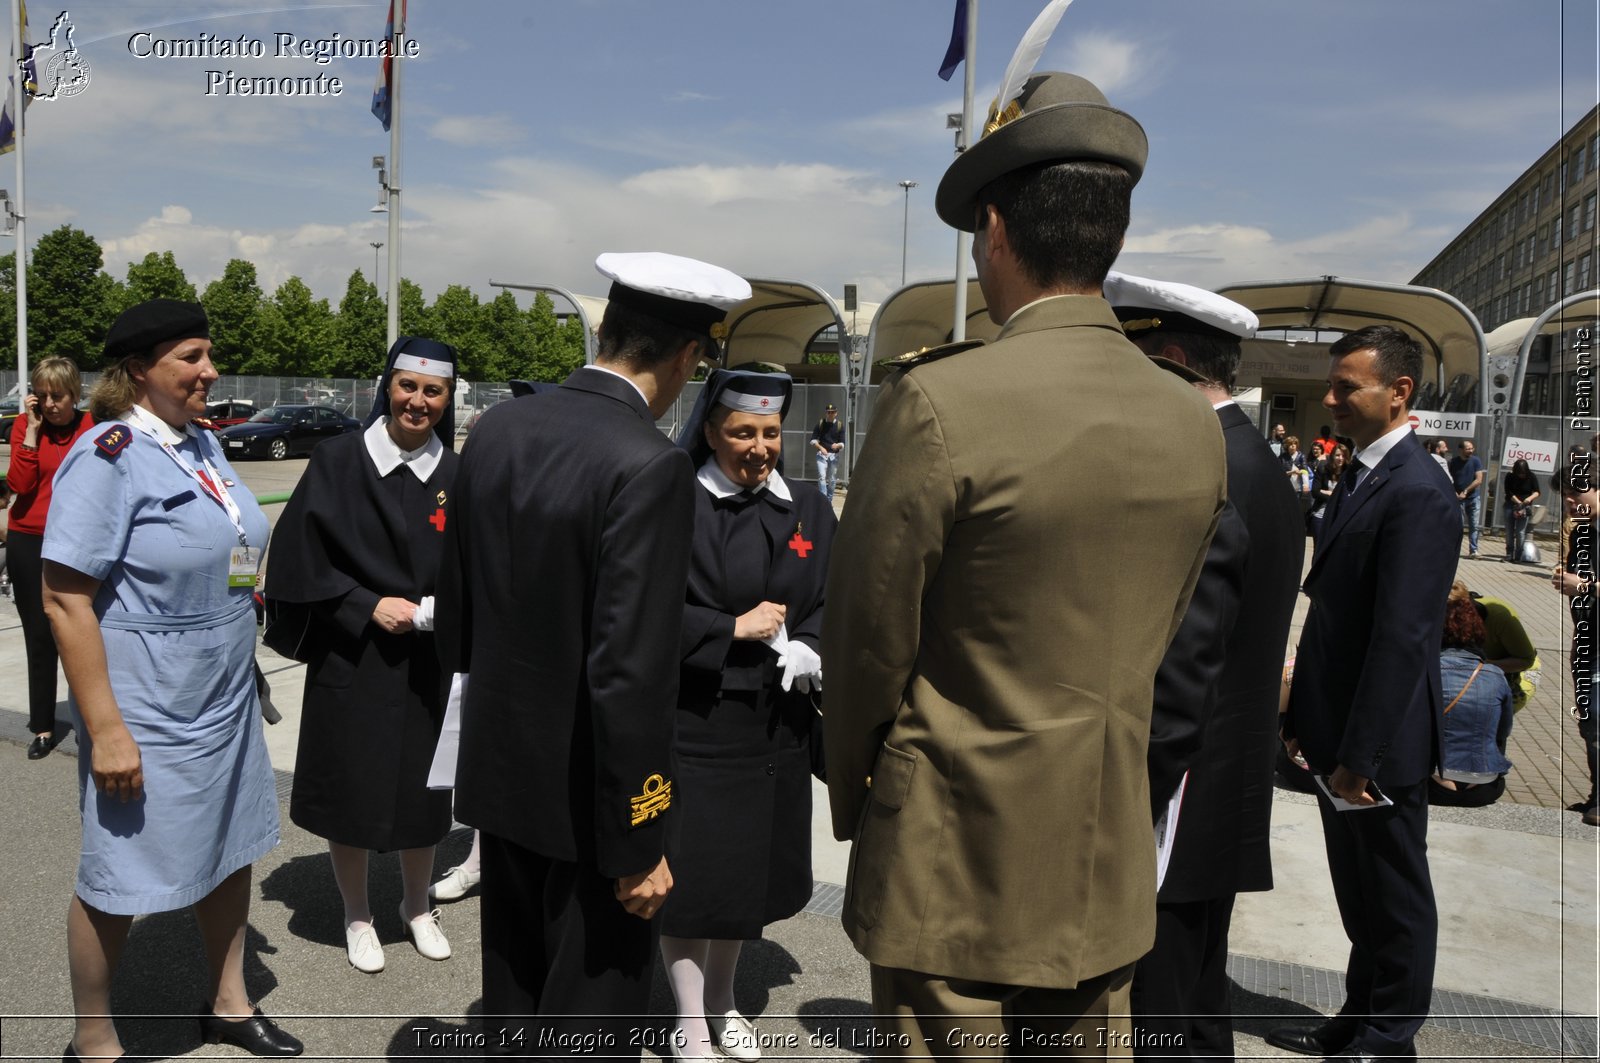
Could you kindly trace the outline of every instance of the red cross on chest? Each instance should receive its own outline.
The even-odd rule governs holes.
[[[445,510],[441,507],[428,519],[428,523],[434,526],[437,531],[441,533],[444,531],[446,518]]]
[[[801,559],[805,559],[814,547],[814,543],[803,538],[801,531],[797,530],[787,544],[788,548],[796,552]]]

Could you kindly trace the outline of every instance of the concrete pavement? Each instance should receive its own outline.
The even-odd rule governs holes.
[[[1545,660],[1545,681],[1514,731],[1515,799],[1481,810],[1433,809],[1429,847],[1441,912],[1438,978],[1432,1017],[1419,1038],[1419,1050],[1433,1058],[1595,1058],[1600,937],[1597,933],[1597,832],[1561,809],[1583,777],[1570,723],[1561,716],[1566,630],[1545,572],[1480,562],[1462,562],[1462,577],[1517,604]],[[307,1042],[309,1059],[386,1059],[467,1057],[480,1009],[476,896],[445,908],[443,923],[456,954],[443,964],[424,960],[399,937],[398,870],[392,855],[373,860],[372,900],[389,967],[376,977],[357,974],[343,959],[340,907],[322,842],[289,824],[284,800],[283,844],[257,865],[247,959],[247,980],[266,1011]],[[41,762],[27,762],[23,653],[13,606],[0,600],[0,673],[14,678],[0,690],[0,801],[11,811],[0,823],[0,972],[0,1059],[58,1059],[72,1028],[63,921],[78,852],[75,740]],[[1234,919],[1232,961],[1240,1056],[1282,1056],[1259,1038],[1286,1018],[1308,1018],[1337,1006],[1347,947],[1332,898],[1315,807],[1305,795],[1279,792],[1272,834],[1277,886],[1271,893],[1242,896]],[[813,818],[815,891],[808,911],[770,928],[764,940],[747,945],[737,989],[740,1010],[757,1018],[771,1045],[766,1058],[860,1056],[868,1042],[867,970],[838,927],[848,847],[832,840],[820,786]],[[204,994],[201,955],[191,915],[180,911],[136,920],[112,1001],[128,1050],[155,1058],[241,1058],[240,1050],[200,1045],[191,1013]],[[293,764],[302,668],[261,650],[284,722],[266,731],[284,795]],[[658,975],[653,1009],[661,1024],[638,1033],[644,1048],[659,1044],[671,1021],[671,998]],[[304,466],[247,464],[243,475],[260,491],[256,476],[280,478]],[[462,829],[441,846],[439,869],[459,861],[469,840]]]

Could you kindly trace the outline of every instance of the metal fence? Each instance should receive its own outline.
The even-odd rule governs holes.
[[[846,417],[846,389],[840,384],[795,383],[789,411],[783,421],[783,476],[788,480],[816,482],[816,469],[810,439],[811,432],[822,417],[825,407],[832,402],[840,412],[841,419]],[[687,421],[704,386],[703,382],[692,382],[687,385],[667,414],[657,422],[662,431],[674,439]],[[849,444],[847,440],[847,459],[841,463],[840,482],[847,481]]]
[[[1557,464],[1564,461],[1569,448],[1576,445],[1587,448],[1593,430],[1574,431],[1571,417],[1520,414],[1507,416],[1497,442],[1502,447],[1505,440],[1514,438],[1550,444],[1555,451]],[[1502,461],[1500,452],[1490,453],[1487,440],[1479,439],[1479,448],[1492,475],[1486,477],[1490,490],[1485,502],[1484,527],[1504,527],[1504,481],[1512,463]],[[1540,497],[1536,505],[1543,506],[1543,515],[1535,530],[1549,531],[1560,524],[1563,511],[1561,499],[1550,486],[1550,472],[1534,471],[1540,483]],[[1487,418],[1481,418],[1480,425],[1486,422]]]
[[[275,405],[308,403],[329,406],[352,417],[365,418],[374,400],[376,381],[303,377],[223,376],[211,387],[208,402],[247,401],[262,409]],[[789,479],[815,481],[816,472],[808,437],[830,402],[847,418],[846,388],[837,384],[797,383],[783,430],[784,475]],[[508,382],[461,382],[456,395],[456,431],[468,433],[475,414],[512,396]],[[704,384],[691,381],[657,426],[674,439],[688,418]],[[15,369],[0,371],[0,397],[12,397],[18,374]],[[849,449],[861,438],[858,429],[847,442],[847,455],[839,479],[847,479]],[[83,376],[85,396],[98,374],[86,372]]]

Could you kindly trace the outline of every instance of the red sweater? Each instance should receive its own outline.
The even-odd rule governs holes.
[[[29,450],[21,445],[27,430],[26,414],[16,417],[11,436],[11,454],[5,486],[16,495],[8,515],[8,530],[43,536],[52,493],[54,477],[72,444],[95,425],[88,412],[78,411],[76,422],[59,428],[45,422],[40,425],[37,450]]]

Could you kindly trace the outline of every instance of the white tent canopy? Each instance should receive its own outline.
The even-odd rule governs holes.
[[[833,298],[816,286],[800,281],[749,279],[753,296],[732,308],[727,315],[726,363],[732,367],[758,362],[780,365],[797,379],[849,386],[851,335],[847,322]],[[813,338],[832,326],[839,338],[839,366],[808,366],[805,359]]]
[[[955,280],[913,282],[894,292],[880,306],[873,320],[868,343],[868,360],[873,363],[892,360],[906,354],[949,342],[952,334]],[[989,320],[985,299],[977,280],[967,281],[967,310],[966,333],[968,339],[993,340],[1000,328]]]
[[[1540,335],[1555,336],[1575,328],[1584,327],[1594,328],[1600,319],[1600,289],[1574,294],[1553,305],[1532,322],[1514,322],[1510,324],[1525,324],[1523,335],[1517,349],[1516,372],[1510,409],[1514,412],[1520,409],[1528,362],[1534,342]]]
[[[1261,330],[1320,330],[1347,332],[1374,324],[1392,324],[1405,330],[1423,344],[1426,367],[1438,394],[1465,393],[1470,386],[1478,394],[1472,409],[1481,413],[1483,389],[1474,387],[1487,374],[1485,339],[1476,317],[1451,295],[1432,288],[1331,276],[1295,280],[1263,281],[1233,284],[1219,289],[1218,293],[1245,305],[1259,316]]]

